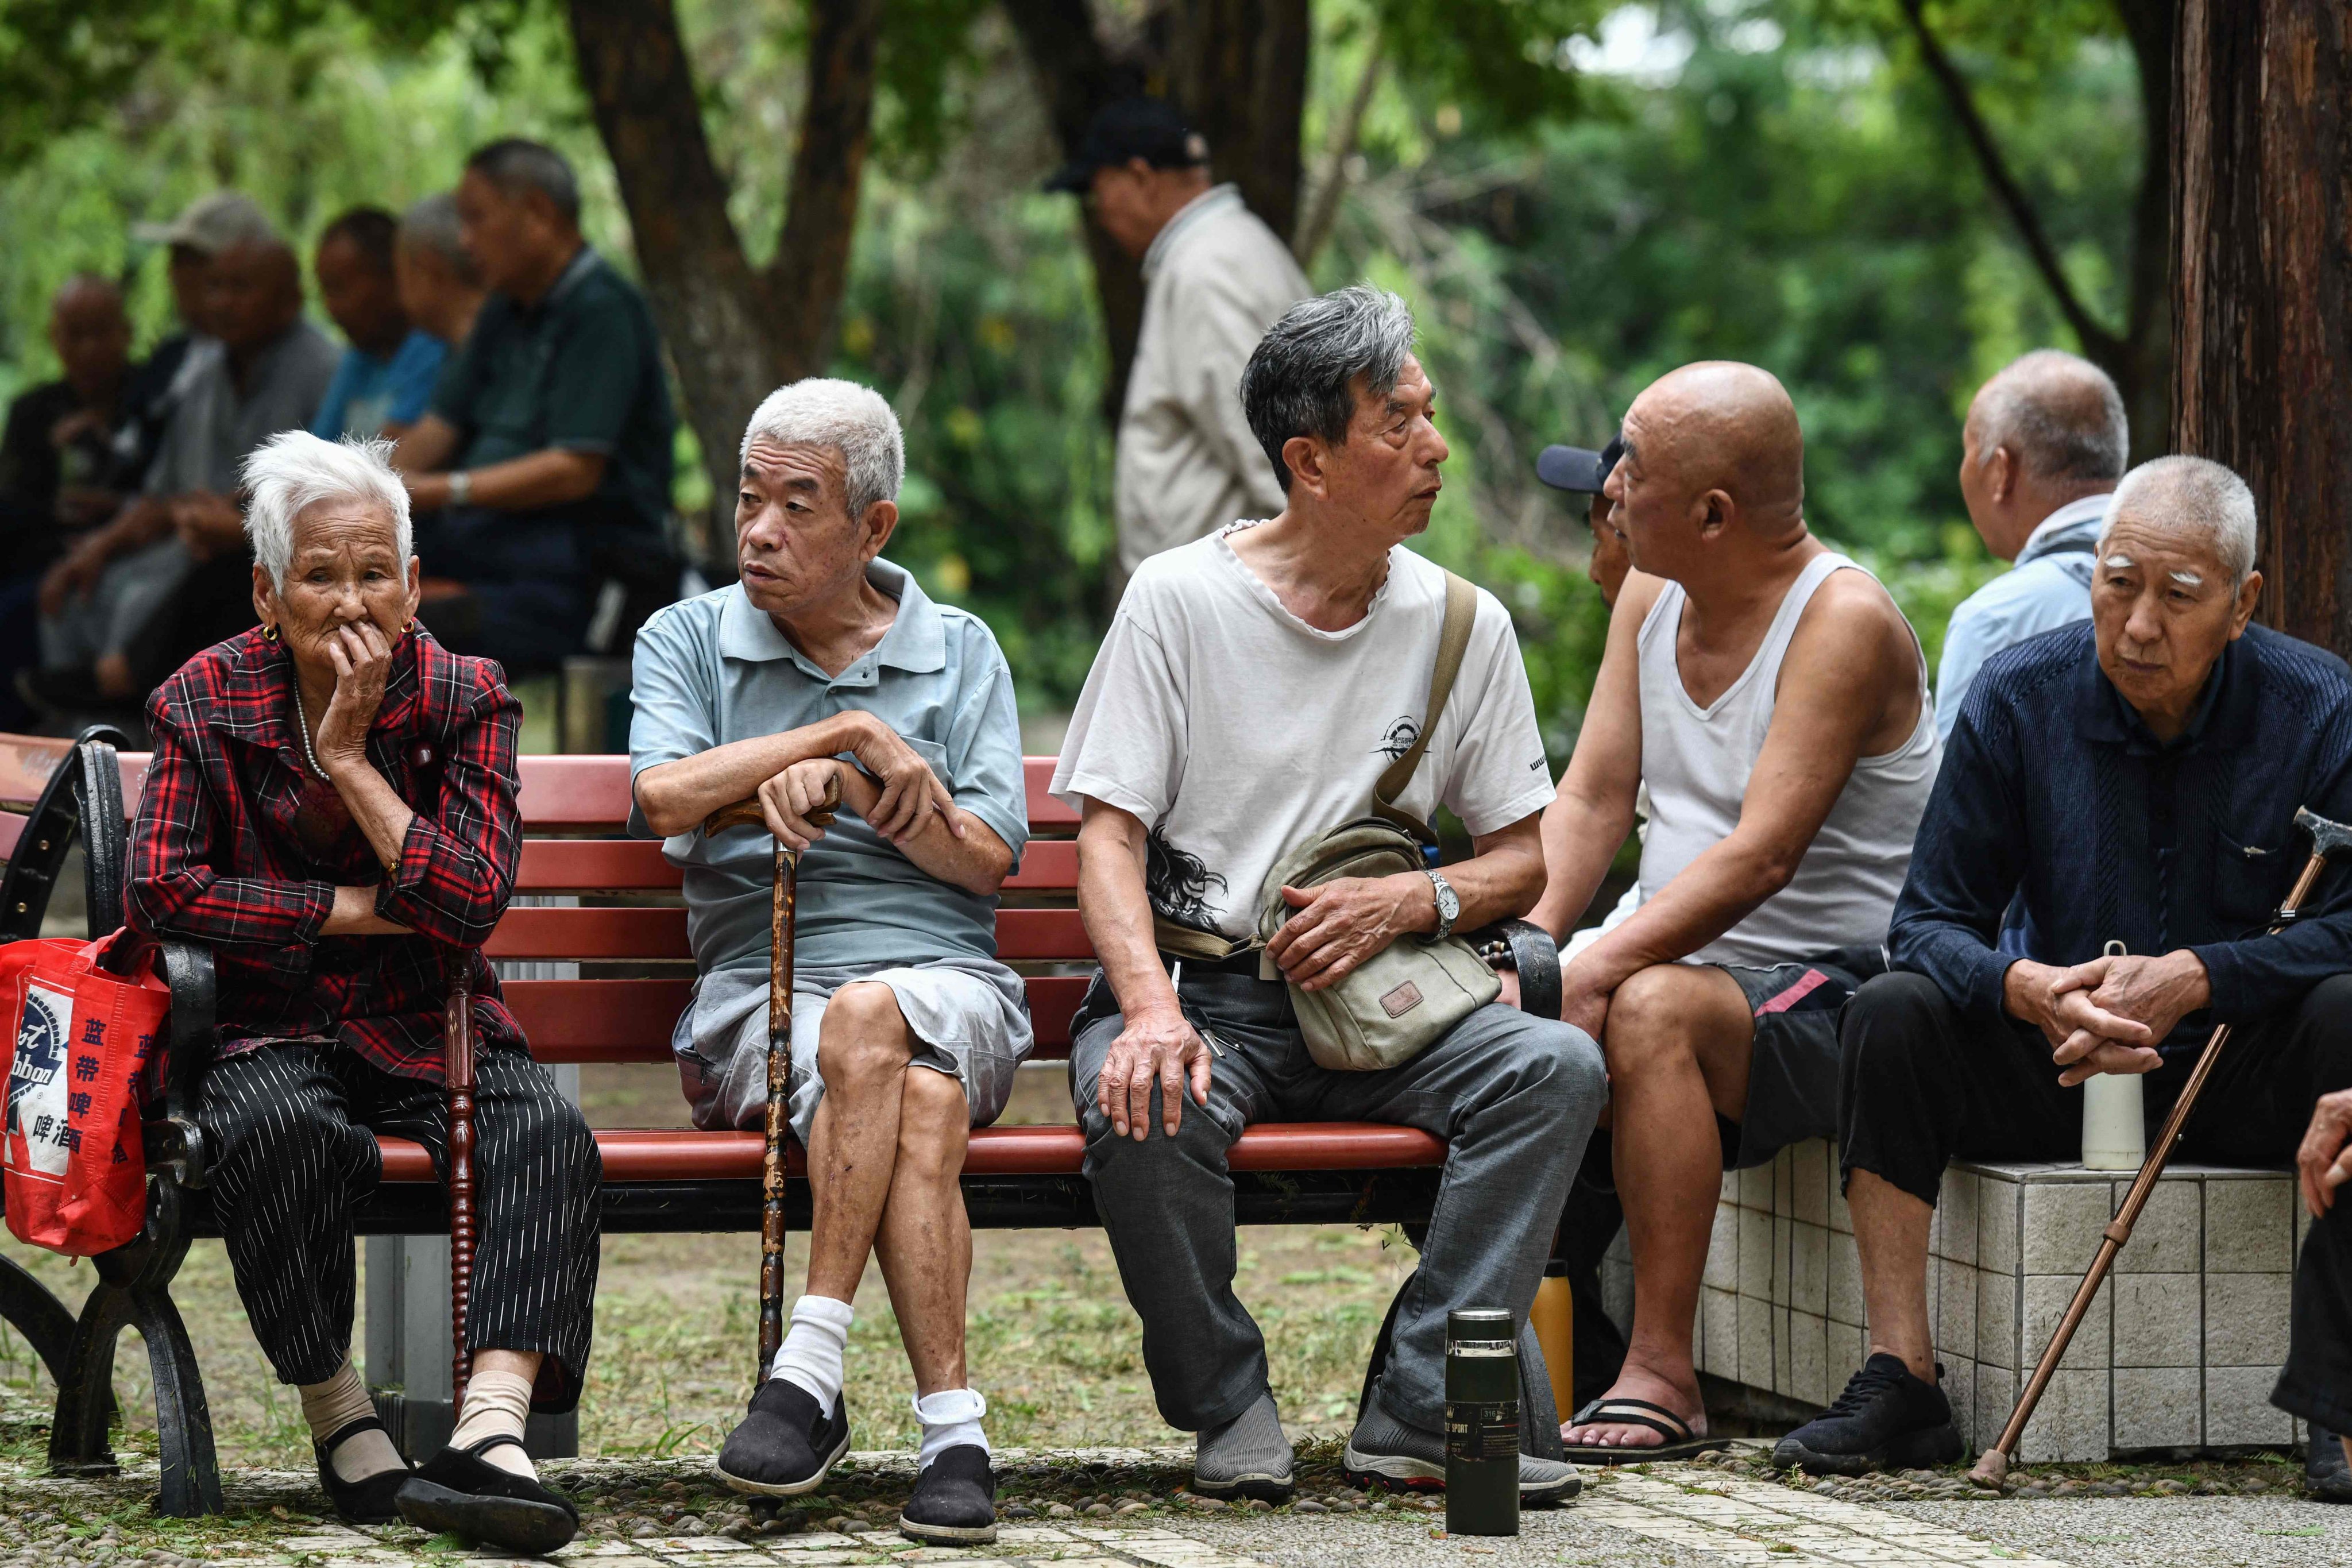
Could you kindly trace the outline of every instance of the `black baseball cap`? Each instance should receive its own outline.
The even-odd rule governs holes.
[[[1091,188],[1093,175],[1098,168],[1122,165],[1139,157],[1154,168],[1189,168],[1207,163],[1210,156],[1205,138],[1188,127],[1176,109],[1163,100],[1138,97],[1113,102],[1097,110],[1075,157],[1045,184],[1047,191],[1084,194]]]
[[[1601,493],[1607,479],[1623,452],[1623,437],[1616,435],[1600,451],[1560,445],[1549,446],[1540,452],[1535,464],[1538,479],[1547,486],[1567,491],[1597,495]]]

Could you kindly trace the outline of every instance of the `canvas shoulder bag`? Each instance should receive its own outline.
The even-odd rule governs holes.
[[[1500,992],[1500,979],[1463,937],[1408,937],[1394,942],[1326,990],[1309,993],[1292,984],[1289,994],[1310,1058],[1331,1070],[1381,1070],[1408,1061]],[[1257,941],[1269,942],[1293,912],[1281,895],[1282,887],[1308,888],[1342,878],[1387,876],[1426,869],[1423,847],[1437,842],[1433,829],[1393,804],[1410,784],[1438,724],[1463,660],[1476,610],[1475,590],[1449,571],[1444,617],[1423,721],[1412,743],[1376,781],[1370,813],[1300,844],[1276,866],[1262,887]]]

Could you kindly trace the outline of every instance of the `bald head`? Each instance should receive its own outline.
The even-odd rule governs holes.
[[[214,256],[207,277],[207,304],[213,331],[234,355],[248,354],[274,342],[292,327],[301,310],[302,295],[299,262],[291,247],[277,238],[248,238],[231,245]]]
[[[1758,367],[1734,362],[1701,362],[1676,369],[1654,383],[1635,400],[1623,422],[1627,451],[1648,483],[1664,486],[1686,505],[1714,491],[1727,498],[1737,521],[1762,539],[1776,540],[1801,527],[1803,491],[1801,432],[1794,405],[1779,379]]]

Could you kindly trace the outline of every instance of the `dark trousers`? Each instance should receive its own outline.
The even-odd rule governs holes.
[[[511,679],[559,668],[565,658],[582,651],[594,608],[595,585],[583,537],[590,525],[569,515],[500,512],[480,508],[448,509],[416,519],[416,544],[425,576],[462,583],[464,594],[430,601],[421,612],[439,640],[455,652],[498,660]]]
[[[1841,1026],[1840,1121],[1844,1174],[1864,1169],[1932,1205],[1949,1160],[2072,1161],[2080,1154],[2083,1090],[2059,1087],[2050,1047],[2037,1030],[2019,1023],[1990,1031],[1963,1019],[1934,983],[1920,975],[1895,972],[1868,981],[1847,1005]],[[2319,1095],[2352,1085],[2352,975],[2336,975],[2314,987],[2292,1012],[2236,1028],[2189,1119],[2176,1160],[2280,1169],[2291,1163]],[[2176,1052],[2143,1080],[2150,1141],[2184,1088],[2198,1051]]]
[[[196,1117],[215,1152],[211,1191],[240,1296],[258,1342],[282,1383],[308,1385],[331,1377],[350,1352],[356,1285],[352,1209],[381,1179],[381,1156],[372,1131],[424,1143],[440,1180],[446,1181],[446,1092],[441,1086],[382,1073],[350,1052],[288,1043],[222,1059],[207,1070]],[[478,1242],[468,1329],[471,1348],[543,1352],[546,1358],[534,1400],[539,1408],[562,1412],[576,1405],[590,1351],[599,1249],[601,1162],[590,1130],[545,1070],[517,1051],[487,1050],[478,1058],[475,1128]]]
[[[1263,1335],[1232,1289],[1238,1260],[1229,1150],[1249,1122],[1271,1120],[1374,1121],[1413,1126],[1448,1140],[1448,1153],[1419,1269],[1401,1300],[1379,1399],[1392,1417],[1430,1433],[1444,1430],[1444,1340],[1450,1309],[1501,1308],[1523,1324],[1539,1283],[1569,1182],[1607,1095],[1601,1051],[1579,1028],[1492,1004],[1476,1011],[1409,1062],[1381,1072],[1328,1071],[1309,1059],[1285,984],[1213,971],[1186,973],[1181,997],[1195,1026],[1213,1031],[1223,1054],[1213,1056],[1208,1106],[1185,1102],[1176,1137],[1164,1134],[1156,1085],[1144,1141],[1119,1137],[1095,1104],[1101,1067],[1123,1024],[1099,973],[1074,1022],[1070,1082],[1087,1147],[1085,1167],[1129,1300],[1143,1321],[1143,1353],[1161,1415],[1173,1427],[1197,1431],[1239,1416],[1268,1385]]]
[[[2272,1397],[2273,1405],[2337,1436],[2352,1431],[2352,1187],[2337,1188],[2336,1202],[2327,1214],[2313,1223],[2303,1242],[2292,1298],[2290,1353]]]

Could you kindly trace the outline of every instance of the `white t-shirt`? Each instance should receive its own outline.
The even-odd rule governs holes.
[[[1050,789],[1073,807],[1088,796],[1132,813],[1150,830],[1147,884],[1156,911],[1181,923],[1242,938],[1255,930],[1260,888],[1273,866],[1304,840],[1370,813],[1374,783],[1419,732],[1443,619],[1444,573],[1401,546],[1391,551],[1389,576],[1363,619],[1339,633],[1317,630],[1290,613],[1230,547],[1237,525],[1147,560],[1129,584],[1080,696]],[[1472,635],[1436,734],[1397,805],[1426,821],[1442,801],[1476,836],[1497,831],[1542,810],[1553,795],[1527,678],[1507,611],[1481,589]]]

